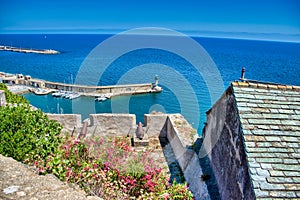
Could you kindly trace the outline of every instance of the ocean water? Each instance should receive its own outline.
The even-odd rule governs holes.
[[[237,80],[240,76],[242,67],[246,67],[246,78],[251,79],[295,85],[300,85],[300,43],[293,43],[212,38],[192,38],[205,49],[216,65],[217,69],[221,76],[222,82],[214,81],[213,74],[208,86],[207,77],[197,72],[189,61],[173,52],[160,49],[148,48],[134,49],[123,54],[113,60],[110,65],[106,67],[100,78],[97,73],[93,73],[96,77],[92,75],[85,77],[84,83],[89,84],[96,78],[98,85],[108,85],[124,83],[148,83],[153,81],[155,75],[159,75],[159,83],[164,89],[163,93],[131,96],[120,96],[104,102],[94,102],[94,98],[82,97],[73,101],[59,98],[54,98],[50,95],[42,96],[36,96],[29,93],[24,95],[32,104],[45,112],[56,113],[81,113],[84,120],[91,113],[108,113],[112,112],[133,113],[137,115],[137,121],[143,121],[143,115],[154,110],[169,113],[182,113],[193,126],[198,129],[200,135],[205,119],[205,112],[211,107],[215,100],[212,96],[210,88],[227,88],[231,81]],[[89,58],[90,52],[100,43],[111,37],[111,35],[57,35],[53,34],[45,35],[9,35],[1,34],[0,39],[0,45],[9,45],[17,47],[58,50],[62,54],[52,55],[28,54],[0,51],[0,71],[11,73],[20,73],[45,80],[69,83],[74,83],[85,60]],[[100,52],[95,59],[95,65],[91,70],[97,70],[97,62],[104,62],[109,58],[107,52]],[[180,43],[176,46],[180,49]],[[125,44],[119,43],[120,47]]]

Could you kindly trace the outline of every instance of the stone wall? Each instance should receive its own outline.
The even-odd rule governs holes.
[[[90,117],[90,124],[88,128],[88,132],[87,135],[90,136],[96,134],[100,135],[117,136],[127,136],[132,135],[135,133],[136,129],[136,116],[133,114],[111,114],[105,113],[107,114],[91,114]]]
[[[166,128],[167,138],[172,148],[176,158],[184,175],[185,181],[190,184],[190,189],[193,193],[196,199],[210,199],[206,184],[201,178],[203,174],[198,156],[192,148],[196,138],[197,133],[183,117],[183,116],[179,114],[169,115],[166,122]]]
[[[167,117],[169,116],[168,114],[156,113],[154,114],[145,114],[144,117],[144,125],[146,128],[146,133],[147,133],[149,137],[159,137],[164,126],[166,122]]]
[[[203,138],[204,136],[204,145],[208,154],[216,180],[218,184],[220,195],[222,199],[255,199],[249,176],[248,167],[243,143],[241,126],[234,97],[232,94],[231,88],[229,88],[220,99],[207,114],[207,123],[204,129]]]
[[[47,88],[61,90],[62,90],[85,93],[97,93],[101,94],[112,93],[121,93],[132,92],[142,90],[146,91],[147,90],[152,88],[152,84],[151,83],[141,84],[133,84],[123,85],[103,86],[90,86],[76,85],[53,82],[46,81],[45,83],[45,87]]]
[[[81,121],[81,115],[77,114],[47,114],[49,118],[49,119],[57,121],[57,122],[63,126],[63,133],[67,133],[71,135],[73,133],[74,136],[78,135],[80,132],[82,126]]]

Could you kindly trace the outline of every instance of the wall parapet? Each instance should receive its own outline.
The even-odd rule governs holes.
[[[63,126],[63,128],[62,132],[64,133],[71,134],[69,135],[73,134],[77,135],[80,130],[82,126],[81,119],[81,115],[79,114],[51,114],[47,113],[49,119],[57,121],[57,122]]]
[[[112,114],[107,113],[103,114],[90,114],[90,124],[88,128],[88,132],[87,135],[90,136],[95,134],[95,133],[103,135],[120,136],[127,136],[131,135],[135,132],[136,126],[136,116],[133,114]]]

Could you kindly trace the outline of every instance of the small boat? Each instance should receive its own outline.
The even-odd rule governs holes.
[[[56,97],[61,97],[62,96],[62,92],[58,91],[51,94],[53,95],[51,96]]]
[[[72,99],[70,100],[77,98],[81,96],[81,95],[77,93],[73,93],[69,95],[69,99]]]
[[[101,96],[96,98],[95,97],[95,101],[100,101],[100,102],[104,101],[108,99],[109,98]]]
[[[35,90],[32,91],[37,95],[45,95],[50,93],[51,91],[44,89],[39,88]]]
[[[69,99],[70,97],[73,93],[71,92],[65,92],[63,96],[64,98]]]

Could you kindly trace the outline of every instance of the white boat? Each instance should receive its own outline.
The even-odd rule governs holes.
[[[45,95],[50,93],[52,91],[48,90],[39,88],[35,90],[32,91],[37,95]]]
[[[95,98],[95,101],[100,101],[101,102],[107,100],[107,97],[101,97],[103,96]]]
[[[65,91],[64,93],[63,91],[61,97],[66,98],[66,97],[68,94],[69,93]]]
[[[77,93],[73,93],[69,95],[69,99],[72,99],[70,100],[77,98],[81,96],[81,95]]]
[[[71,92],[65,92],[65,94],[63,96],[64,98],[69,99],[70,97],[73,93]]]
[[[51,94],[53,95],[51,96],[56,97],[61,97],[62,96],[62,92],[58,91]]]

